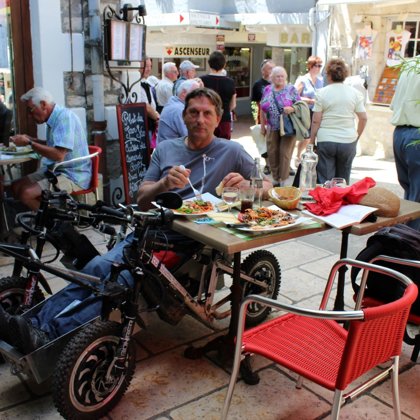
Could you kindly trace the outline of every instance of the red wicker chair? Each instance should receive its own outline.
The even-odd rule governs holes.
[[[92,159],[92,174],[91,183],[89,188],[72,192],[71,195],[76,197],[81,195],[85,195],[92,192],[95,194],[95,199],[98,200],[98,185],[99,181],[98,177],[99,171],[99,156],[102,152],[102,150],[99,146],[89,145],[88,147],[89,151],[89,155],[84,156],[61,162],[55,165],[53,169],[53,172],[59,167],[63,165],[67,165],[71,163],[88,159]]]
[[[401,273],[384,267],[348,259],[343,259],[334,264],[326,286],[319,310],[312,310],[280,303],[258,295],[248,295],[241,305],[233,368],[222,414],[222,419],[226,419],[233,393],[241,360],[243,354],[259,354],[299,374],[297,388],[301,387],[302,378],[306,378],[328,389],[335,391],[331,418],[338,419],[342,402],[352,398],[392,372],[393,404],[396,418],[400,419],[400,412],[398,388],[398,363],[402,348],[402,341],[410,307],[417,295],[417,286]],[[393,302],[379,306],[350,311],[330,311],[326,309],[329,298],[338,269],[344,266],[355,266],[363,269],[360,293],[360,302],[365,288],[368,271],[372,270],[389,276],[402,282],[406,287],[403,297]],[[257,327],[244,331],[246,308],[252,301],[288,312]],[[371,380],[345,395],[342,394],[349,384],[376,366],[392,359],[392,364],[384,371],[374,376]],[[348,330],[335,321],[343,321],[349,326]]]

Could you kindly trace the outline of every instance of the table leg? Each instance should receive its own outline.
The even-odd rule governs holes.
[[[231,318],[230,320],[228,334],[219,336],[209,342],[202,347],[198,348],[191,346],[184,351],[184,356],[191,359],[197,359],[211,351],[218,351],[218,356],[221,362],[225,363],[233,358],[235,345],[235,340],[239,318],[239,311],[243,292],[243,288],[240,279],[241,253],[239,252],[234,254],[233,264],[233,279],[231,289]],[[259,375],[253,372],[250,363],[249,357],[246,357],[241,363],[240,373],[246,384],[253,385],[259,383]]]
[[[334,305],[334,310],[339,311],[344,310],[344,299],[345,277],[347,268],[343,266],[337,271],[339,271],[338,275],[337,292]],[[347,257],[348,247],[348,243],[349,233],[343,229],[342,234],[342,238],[340,252],[340,259]]]

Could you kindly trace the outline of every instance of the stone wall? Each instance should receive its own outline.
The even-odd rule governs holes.
[[[376,155],[382,157],[387,160],[394,160],[393,147],[393,135],[394,127],[390,123],[390,119],[392,115],[392,111],[387,107],[371,104],[367,106],[368,121],[363,134],[360,139],[359,146],[359,154],[372,156]]]

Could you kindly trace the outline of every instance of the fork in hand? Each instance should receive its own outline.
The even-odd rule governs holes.
[[[189,183],[195,195],[196,199],[202,201],[202,196],[200,192],[195,188],[191,182],[189,177],[187,178]],[[180,165],[180,168],[184,170],[186,170],[185,166],[184,165]]]

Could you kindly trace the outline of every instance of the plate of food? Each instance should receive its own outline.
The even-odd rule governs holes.
[[[240,230],[250,232],[269,232],[289,229],[298,225],[304,221],[304,218],[297,218],[290,214],[279,209],[275,209],[264,207],[257,209],[247,209],[245,212],[238,215],[238,219],[240,223],[238,226],[231,226]]]
[[[198,216],[207,214],[214,210],[214,206],[212,202],[205,200],[190,199],[188,200],[184,200],[182,207],[172,211],[177,215],[188,216]]]
[[[34,152],[31,146],[24,146],[20,147],[10,144],[12,145],[10,145],[6,147],[2,147],[0,150],[2,154],[17,155],[21,155],[30,153]]]

